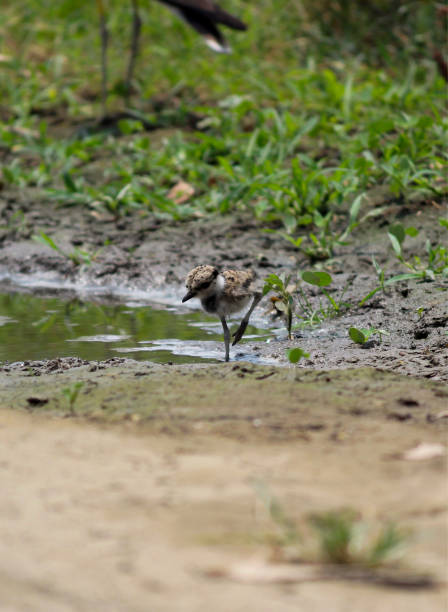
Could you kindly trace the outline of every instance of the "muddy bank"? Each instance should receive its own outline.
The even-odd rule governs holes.
[[[58,208],[29,189],[22,192],[3,192],[0,201],[0,215],[4,224],[0,234],[0,276],[5,291],[13,290],[14,286],[68,291],[86,299],[104,299],[139,300],[141,304],[155,302],[180,306],[185,274],[195,265],[206,262],[225,268],[254,268],[261,282],[269,273],[296,272],[312,267],[307,258],[276,234],[262,232],[255,222],[244,218],[199,219],[183,223],[165,222],[152,216],[128,217],[118,220],[79,207],[66,209]],[[310,353],[310,360],[301,362],[300,367],[316,369],[352,368],[370,366],[410,375],[448,381],[448,311],[447,302],[448,280],[439,276],[435,282],[410,281],[393,285],[385,293],[379,292],[360,308],[358,302],[379,284],[372,263],[372,255],[389,275],[406,271],[393,256],[385,228],[394,221],[399,209],[391,204],[383,214],[380,221],[372,219],[350,237],[351,244],[337,248],[336,256],[324,265],[332,276],[331,294],[337,301],[344,292],[343,299],[351,307],[335,318],[329,317],[317,327],[302,325],[295,330],[293,342],[287,341],[281,320],[273,318],[267,297],[256,310],[253,318],[258,327],[277,329],[270,343],[256,342],[246,345],[245,350],[261,361],[286,364],[285,350],[291,346],[300,346]],[[406,258],[424,253],[424,245],[427,238],[438,244],[443,243],[445,230],[437,224],[441,211],[428,205],[421,209],[416,207],[400,210],[400,223],[417,227],[422,233],[405,247]],[[79,247],[92,255],[89,262],[79,265],[31,238],[40,231],[47,233],[66,254]],[[362,328],[375,327],[389,332],[380,344],[376,339],[361,348],[350,340],[348,331],[351,326]],[[315,287],[302,285],[313,307],[318,309],[322,296]],[[244,354],[237,345],[231,354],[240,359]],[[297,306],[296,315],[305,316]]]
[[[253,268],[261,279],[271,272],[296,271],[313,267],[308,258],[275,232],[264,233],[264,227],[245,215],[213,216],[183,222],[163,219],[146,212],[115,219],[111,214],[82,207],[59,207],[44,197],[39,189],[24,188],[0,191],[0,277],[28,278],[31,274],[37,280],[73,283],[81,289],[86,286],[107,287],[113,292],[128,289],[144,291],[171,285],[175,288],[183,284],[187,272],[200,262],[213,264],[223,268]],[[348,279],[344,274],[368,277],[371,282],[376,278],[371,260],[372,254],[391,274],[403,271],[394,257],[385,228],[398,220],[405,226],[412,225],[423,233],[403,250],[409,259],[413,253],[423,255],[426,238],[437,244],[446,241],[446,232],[436,221],[448,209],[416,203],[406,207],[391,203],[382,206],[379,217],[372,217],[351,235],[346,246],[337,246],[335,255],[326,265],[335,277],[336,287],[343,287]],[[77,266],[70,259],[33,240],[41,232],[47,233],[67,255],[79,248],[90,255],[88,264]],[[375,210],[375,196],[372,196],[371,211]],[[358,287],[361,295],[365,288],[363,284]]]

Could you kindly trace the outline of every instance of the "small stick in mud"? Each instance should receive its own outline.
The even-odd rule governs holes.
[[[254,286],[255,274],[250,270],[245,271],[239,270],[225,270],[220,273],[216,267],[209,265],[200,265],[191,270],[186,279],[187,292],[181,302],[185,302],[194,297],[200,298],[202,307],[206,312],[219,316],[223,328],[225,347],[225,361],[229,361],[230,332],[227,325],[226,317],[240,311],[246,307],[252,298],[252,304],[242,320],[238,329],[233,335],[232,347],[240,341],[247,327],[250,316],[262,297],[261,292],[257,291]]]

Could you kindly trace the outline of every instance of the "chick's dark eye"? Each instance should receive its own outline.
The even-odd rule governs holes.
[[[211,282],[209,281],[210,282],[205,282],[200,285],[199,289],[201,290],[206,289],[210,286]]]

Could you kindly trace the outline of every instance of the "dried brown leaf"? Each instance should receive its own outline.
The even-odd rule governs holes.
[[[446,450],[443,444],[435,443],[420,443],[415,447],[403,453],[403,458],[407,460],[426,460],[445,455]]]
[[[187,201],[194,195],[195,191],[194,187],[190,184],[186,182],[181,180],[167,193],[167,198],[171,200],[176,204],[181,204]]]

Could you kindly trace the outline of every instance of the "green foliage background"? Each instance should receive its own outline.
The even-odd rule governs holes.
[[[143,23],[142,44],[134,85],[133,114],[118,122],[118,131],[98,132],[87,126],[88,121],[100,115],[100,51],[96,2],[19,0],[1,7],[0,40],[0,150],[3,184],[9,187],[37,186],[58,204],[107,209],[117,216],[137,210],[176,220],[213,213],[245,212],[255,217],[261,225],[282,230],[287,235],[308,234],[301,247],[314,256],[329,256],[373,207],[394,199],[398,202],[446,202],[446,86],[432,57],[435,50],[443,53],[447,13],[436,3],[423,0],[397,2],[352,0],[223,2],[223,7],[241,17],[250,27],[246,33],[226,31],[234,50],[232,55],[215,55],[205,48],[197,35],[157,2],[141,2]],[[111,35],[109,111],[124,108],[122,79],[126,68],[131,18],[131,2],[111,0],[107,3]],[[180,205],[168,198],[169,189],[182,179],[194,187],[195,197]],[[364,195],[355,219],[349,212],[355,198]]]

